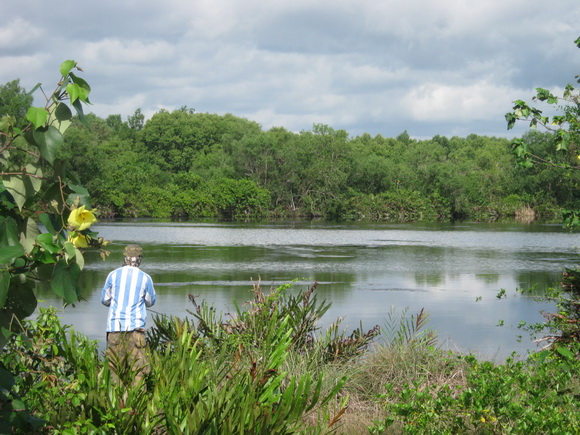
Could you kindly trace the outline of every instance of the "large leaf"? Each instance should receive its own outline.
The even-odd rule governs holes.
[[[47,128],[36,129],[33,133],[34,139],[40,150],[41,156],[51,164],[53,163],[59,148],[64,142],[63,134],[54,126],[50,126]]]
[[[0,246],[14,246],[19,245],[18,228],[16,221],[13,218],[0,216]]]
[[[7,270],[3,270],[1,271],[0,272],[0,309],[4,307],[5,304],[7,299],[10,282],[10,274]]]
[[[80,273],[80,268],[76,263],[68,264],[63,259],[56,264],[53,272],[51,286],[54,293],[65,300],[65,302],[70,304],[75,302],[78,300],[77,287],[78,280]]]
[[[62,194],[61,187],[58,183],[54,183],[46,190],[43,197],[43,201],[47,204],[54,204],[53,210],[58,213],[64,206]],[[53,220],[53,224],[57,230],[61,227],[57,222]],[[59,175],[63,180],[64,178],[60,173]],[[56,161],[59,162],[59,159]]]
[[[34,193],[36,193],[41,190],[42,184],[42,178],[43,174],[40,166],[36,166],[32,164],[26,164],[25,168],[28,179],[25,179],[25,183],[31,188]]]
[[[20,235],[20,242],[24,249],[27,254],[31,252],[34,246],[35,240],[40,233],[38,226],[33,218],[28,218],[26,221],[26,225],[24,229]]]
[[[10,390],[15,383],[14,375],[8,371],[0,367],[0,387],[1,389]]]
[[[19,210],[21,210],[27,198],[26,185],[25,187],[24,179],[22,175],[10,175],[3,177],[3,183],[5,187],[11,194]]]
[[[79,119],[83,124],[88,126],[88,122],[84,114],[82,106],[81,101],[77,99],[72,104],[76,111]]]
[[[20,235],[20,242],[24,249],[27,254],[31,252],[34,246],[35,239],[40,233],[38,226],[34,219],[30,217],[26,220],[24,229]]]
[[[69,107],[65,104],[61,102],[59,102],[56,106],[54,114],[59,121],[63,121],[70,120],[72,119],[73,115]]]
[[[84,92],[83,90],[78,84],[74,83],[70,83],[66,88],[68,95],[69,93],[69,98],[71,102],[72,103],[76,102],[79,98],[82,99],[84,98]]]
[[[37,304],[37,301],[33,291],[34,283],[26,279],[22,276],[16,276],[11,279],[7,297],[3,311],[3,316],[0,316],[0,327],[10,328],[13,315],[20,320],[32,314],[36,308]]]
[[[21,210],[27,200],[39,191],[42,185],[42,180],[39,178],[42,177],[42,173],[41,169],[30,164],[25,167],[26,174],[11,175],[3,177],[3,183],[5,187],[11,194],[19,210]]]
[[[50,234],[55,235],[57,234],[57,231],[55,227],[55,223],[58,222],[54,215],[50,215],[46,213],[42,213],[39,217],[40,222],[43,224],[46,229]]]
[[[5,246],[0,248],[0,264],[8,264],[15,258],[24,255],[24,250],[20,244],[12,246]]]
[[[89,191],[82,186],[70,184],[68,186],[73,192],[69,195],[67,199],[67,203],[71,204],[75,202],[78,197],[79,200],[79,205],[84,205],[88,208],[91,208]]]
[[[32,123],[36,129],[42,126],[47,121],[48,114],[45,108],[34,107],[30,107],[27,112],[26,119]]]
[[[55,115],[50,124],[51,125],[58,129],[61,134],[64,134],[67,129],[69,128],[72,123],[71,121],[73,116],[71,110],[65,103],[59,102],[53,109]]]
[[[70,72],[77,64],[78,63],[73,60],[66,60],[61,64],[60,68],[60,72],[63,77],[67,76]]]

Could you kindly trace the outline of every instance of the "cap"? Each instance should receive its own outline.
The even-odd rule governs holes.
[[[131,244],[126,246],[123,252],[124,256],[127,257],[137,257],[142,256],[142,249],[139,245],[133,244]]]

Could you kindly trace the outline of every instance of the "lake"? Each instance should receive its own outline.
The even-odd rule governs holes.
[[[86,265],[82,275],[81,290],[84,301],[62,310],[63,321],[104,345],[104,328],[108,308],[100,305],[100,291],[108,272],[122,264],[122,248],[129,243],[139,243],[144,249],[142,269],[153,277],[157,294],[157,303],[149,314],[148,326],[154,313],[188,316],[188,310],[194,310],[187,296],[192,294],[213,304],[224,313],[236,311],[234,301],[241,305],[251,297],[252,281],[260,280],[265,289],[296,280],[294,291],[305,289],[317,280],[317,299],[332,302],[332,306],[321,323],[324,328],[341,316],[343,329],[350,331],[362,322],[365,330],[377,325],[386,326],[390,313],[414,315],[423,307],[429,314],[429,326],[437,332],[441,348],[470,352],[491,359],[503,359],[513,351],[523,354],[537,347],[518,326],[522,322],[542,322],[541,310],[551,310],[551,305],[537,302],[534,297],[558,282],[563,268],[577,264],[580,235],[566,233],[560,225],[538,224],[494,224],[471,223],[441,224],[333,224],[317,222],[253,223],[162,223],[138,222],[99,223],[93,229],[110,242],[110,257],[104,263],[96,253],[85,253]],[[63,306],[51,293],[38,294],[44,305]],[[507,298],[497,299],[497,294],[504,288]],[[524,296],[515,289],[531,289]]]

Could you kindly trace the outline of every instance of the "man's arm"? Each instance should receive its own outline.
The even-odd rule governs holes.
[[[145,298],[145,303],[146,307],[150,307],[154,305],[156,301],[156,295],[153,283],[150,277],[147,281],[146,287]]]
[[[112,298],[112,283],[111,274],[109,274],[102,290],[101,299],[102,304],[106,306],[110,306]]]

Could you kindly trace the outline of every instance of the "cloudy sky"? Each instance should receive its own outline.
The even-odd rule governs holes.
[[[101,0],[92,2],[53,0],[0,0],[0,85],[17,78],[28,91],[39,81],[48,92],[57,83],[60,62],[74,58],[84,70],[82,76],[93,86],[91,111],[102,117],[120,113],[124,119],[139,107],[148,118],[161,108],[171,110],[186,106],[200,112],[231,113],[260,123],[265,130],[278,125],[293,131],[310,130],[315,122],[348,131],[352,137],[365,133],[394,137],[406,130],[413,137],[484,135],[514,136],[506,130],[504,116],[516,98],[529,99],[535,87],[561,88],[580,72],[580,50],[572,43],[580,34],[580,5],[577,0],[273,0]]]

